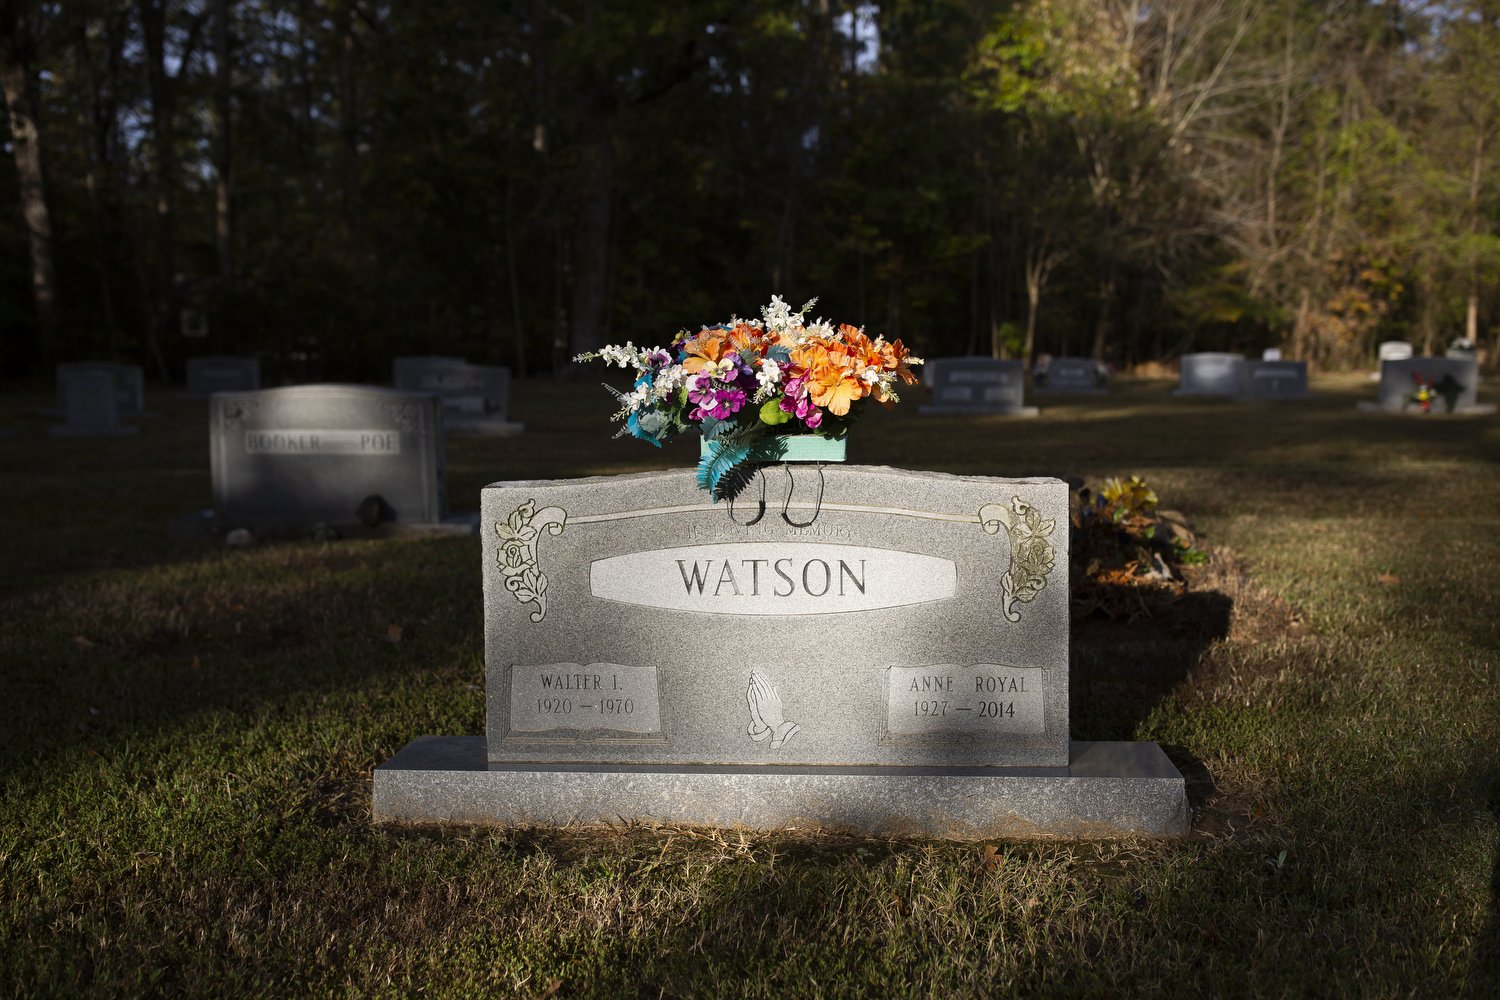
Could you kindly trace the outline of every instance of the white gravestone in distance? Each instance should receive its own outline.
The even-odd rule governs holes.
[[[143,370],[140,366],[101,362],[60,363],[56,370],[58,401],[58,408],[50,415],[66,416],[67,404],[65,382],[72,375],[84,372],[101,371],[110,374],[117,401],[119,415],[123,417],[141,416],[144,410],[144,383]]]
[[[1242,396],[1245,391],[1245,358],[1240,354],[1209,352],[1182,355],[1180,362],[1180,384],[1173,395]]]
[[[1376,370],[1370,374],[1370,381],[1379,381],[1381,377],[1381,369],[1385,361],[1404,361],[1414,357],[1414,349],[1412,344],[1404,341],[1386,341],[1379,344],[1377,350],[1377,365]]]
[[[202,356],[188,359],[186,370],[187,389],[184,395],[190,398],[206,398],[214,392],[227,391],[252,391],[260,389],[260,363],[258,359],[235,356]]]
[[[79,368],[60,374],[67,424],[48,427],[50,436],[114,436],[136,434],[139,427],[119,424],[120,409],[115,375],[104,368]]]
[[[1282,361],[1283,357],[1281,348],[1265,348],[1262,353],[1261,361]]]
[[[500,436],[522,433],[524,426],[507,420],[510,373],[507,367],[473,365],[461,360],[438,357],[397,357],[393,364],[393,383],[398,390],[434,393],[443,401],[447,414],[446,428],[451,433],[466,433]]]
[[[1048,362],[1045,372],[1041,376],[1039,389],[1052,392],[1100,393],[1107,391],[1108,377],[1103,365],[1089,358],[1073,357],[1057,357]]]
[[[1271,361],[1247,362],[1245,366],[1245,398],[1255,400],[1278,399],[1305,399],[1308,395],[1308,375],[1306,362],[1277,360]]]
[[[1486,414],[1497,412],[1494,404],[1482,404],[1477,401],[1478,373],[1477,362],[1473,359],[1455,359],[1443,357],[1414,357],[1400,360],[1389,360],[1382,362],[1378,401],[1360,401],[1358,408],[1369,412],[1420,413],[1420,406],[1410,398],[1418,386],[1414,375],[1418,375],[1435,388],[1431,404],[1431,413]],[[1444,393],[1445,387],[1453,390],[1453,407],[1451,411]]]
[[[918,408],[923,413],[958,413],[1034,417],[1039,413],[1036,407],[1025,406],[1023,402],[1025,379],[1024,367],[1019,360],[1004,360],[981,356],[930,359],[927,364],[933,401]]]
[[[710,503],[688,470],[574,480],[497,483],[483,489],[481,529],[485,607],[487,735],[419,738],[374,772],[376,820],[559,824],[637,819],[763,829],[799,826],[940,837],[1177,835],[1187,830],[1183,777],[1154,743],[1071,743],[1069,736],[1068,490],[1061,480],[964,477],[863,466],[812,468],[764,467],[764,502],[753,484],[734,505]]]
[[[210,435],[215,512],[224,523],[286,525],[308,524],[351,525],[359,520],[358,509],[367,498],[378,495],[384,502],[383,519],[398,526],[415,526],[422,530],[472,531],[472,519],[447,518],[442,408],[433,396],[368,386],[317,384],[238,393],[215,393],[210,400]]]

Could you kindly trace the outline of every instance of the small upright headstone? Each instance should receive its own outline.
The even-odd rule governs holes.
[[[1187,830],[1183,777],[1155,744],[1071,742],[1069,732],[1068,489],[1061,480],[954,476],[859,466],[801,469],[762,470],[774,515],[747,521],[703,495],[690,470],[574,480],[495,483],[482,492],[487,728],[485,737],[422,737],[375,770],[375,819],[540,824],[634,820],[772,829],[793,825],[930,837],[1178,835]]]
[[[1282,352],[1280,348],[1273,347],[1271,348],[1265,348],[1262,353],[1262,361],[1279,361],[1283,360]]]
[[[58,415],[65,415],[67,406],[65,382],[73,375],[86,372],[105,372],[110,376],[117,402],[119,415],[123,417],[140,416],[144,410],[144,381],[143,370],[140,366],[103,362],[60,363],[57,367]]]
[[[49,433],[53,436],[114,436],[136,434],[139,427],[119,424],[120,410],[115,375],[106,369],[72,369],[60,377],[64,408],[67,424],[50,426]]]
[[[1103,365],[1089,358],[1073,357],[1058,357],[1050,360],[1039,380],[1039,389],[1052,392],[1097,393],[1107,391],[1108,377]]]
[[[1431,394],[1429,405],[1431,413],[1483,414],[1496,412],[1494,404],[1480,404],[1477,399],[1478,373],[1477,363],[1473,358],[1457,359],[1442,357],[1412,357],[1407,359],[1383,361],[1378,400],[1358,403],[1361,410],[1400,413],[1421,412],[1421,404],[1413,398],[1421,385],[1429,386]]]
[[[1414,346],[1408,342],[1398,340],[1381,342],[1377,349],[1377,363],[1376,370],[1370,374],[1370,381],[1377,381],[1381,379],[1381,370],[1385,361],[1403,361],[1414,357]]]
[[[981,356],[934,358],[927,363],[932,393],[932,403],[920,407],[921,413],[959,413],[1033,417],[1039,414],[1038,408],[1024,405],[1025,374],[1022,362]]]
[[[1182,355],[1180,363],[1180,384],[1174,395],[1242,396],[1245,391],[1245,358],[1241,354],[1209,352]]]
[[[215,512],[225,525],[355,525],[366,519],[367,500],[378,497],[380,522],[438,530],[448,523],[441,405],[432,395],[365,386],[316,384],[239,393],[215,393],[210,401],[210,435]],[[472,531],[472,520],[451,522],[453,530]]]
[[[205,398],[215,392],[226,391],[252,391],[260,389],[260,363],[258,359],[234,356],[203,356],[189,359],[187,363],[187,386],[186,395],[191,398]]]
[[[458,359],[435,357],[398,357],[393,364],[393,383],[398,390],[434,393],[442,400],[447,416],[448,432],[493,435],[517,434],[525,428],[507,419],[510,372],[507,367],[473,365]]]
[[[1308,394],[1308,375],[1306,362],[1277,360],[1246,363],[1245,396],[1250,399],[1305,399]]]

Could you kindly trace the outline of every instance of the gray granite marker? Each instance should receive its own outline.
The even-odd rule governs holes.
[[[1481,404],[1477,401],[1478,373],[1477,362],[1474,358],[1458,359],[1443,357],[1413,357],[1408,359],[1383,361],[1378,401],[1360,401],[1358,408],[1368,412],[1420,413],[1419,405],[1409,399],[1417,386],[1415,374],[1437,387],[1431,406],[1431,413],[1486,414],[1497,412],[1494,404]],[[1454,404],[1451,410],[1443,393],[1445,385],[1453,389]]]
[[[981,356],[930,359],[925,366],[927,379],[932,391],[932,402],[919,407],[920,413],[937,414],[982,414],[1027,417],[1036,417],[1039,412],[1036,407],[1023,405],[1025,374],[1020,360],[1004,360]]]
[[[1379,381],[1381,377],[1381,369],[1385,361],[1403,361],[1412,358],[1415,354],[1413,345],[1404,341],[1385,341],[1378,344],[1376,370],[1370,374],[1370,381]]]
[[[50,436],[114,436],[136,434],[139,427],[119,424],[120,408],[115,373],[103,368],[75,368],[60,376],[67,424],[48,427]]]
[[[944,837],[1177,835],[1187,830],[1183,778],[1154,744],[1070,743],[1068,703],[1068,492],[1060,480],[955,476],[860,466],[769,466],[735,505],[710,503],[688,470],[574,480],[496,483],[482,491],[487,735],[420,739],[375,771],[374,810],[379,821],[470,821],[518,824],[631,819],[768,828],[803,826]]]
[[[1286,399],[1305,399],[1308,395],[1308,375],[1306,362],[1281,360],[1267,361],[1246,362],[1244,380],[1245,398],[1255,400]]]
[[[1101,393],[1107,391],[1108,377],[1102,365],[1090,358],[1068,357],[1051,358],[1039,380],[1038,391],[1078,393]]]
[[[432,395],[365,386],[324,384],[212,395],[210,405],[210,436],[215,510],[224,523],[237,525],[354,524],[363,501],[374,495],[382,499],[384,520],[397,525],[471,532],[474,520],[447,517],[441,405]]]
[[[214,392],[229,391],[252,391],[260,389],[260,363],[258,359],[234,356],[203,356],[188,359],[186,373],[187,388],[184,395],[190,398],[206,398]]]
[[[1243,354],[1204,352],[1183,355],[1180,361],[1180,384],[1173,395],[1242,396],[1245,392],[1246,363]]]
[[[110,376],[117,402],[119,417],[140,416],[144,410],[144,382],[143,371],[140,366],[119,364],[107,362],[77,362],[58,364],[56,371],[58,407],[51,415],[65,415],[67,410],[67,381],[74,376],[86,372],[105,372]]]
[[[393,385],[404,391],[433,393],[442,400],[446,413],[446,428],[451,433],[505,436],[521,433],[524,427],[507,419],[510,373],[507,367],[473,365],[458,359],[438,357],[397,357],[393,364]]]

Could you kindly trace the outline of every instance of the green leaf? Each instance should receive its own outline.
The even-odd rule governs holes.
[[[759,418],[762,423],[772,426],[783,424],[791,420],[792,414],[780,408],[781,396],[767,400],[761,407],[759,413]]]
[[[715,502],[725,495],[720,489],[721,480],[724,480],[728,473],[747,459],[752,447],[752,442],[742,438],[719,441],[701,457],[697,467],[697,482],[699,487],[708,491]]]

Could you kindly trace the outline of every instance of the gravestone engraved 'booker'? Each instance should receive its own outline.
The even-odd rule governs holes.
[[[111,371],[101,368],[79,368],[60,375],[67,424],[48,427],[50,436],[110,436],[136,434],[139,427],[119,424],[119,404],[116,378]]]
[[[1180,384],[1173,395],[1198,395],[1241,396],[1245,390],[1245,358],[1239,354],[1205,352],[1183,355],[1180,361]]]
[[[1040,389],[1053,392],[1096,393],[1107,391],[1107,376],[1099,363],[1089,358],[1060,357],[1050,360],[1041,379]]]
[[[1418,404],[1410,399],[1417,386],[1414,375],[1419,375],[1436,389],[1430,410],[1435,413],[1486,414],[1497,412],[1494,404],[1481,404],[1477,402],[1478,371],[1476,359],[1455,359],[1443,357],[1414,357],[1401,360],[1385,360],[1382,364],[1378,401],[1360,401],[1358,408],[1365,411],[1404,412],[1420,412]],[[1453,409],[1449,409],[1447,397],[1450,390],[1453,397]]]
[[[449,432],[501,436],[521,433],[525,427],[507,420],[510,371],[506,367],[473,365],[461,360],[438,357],[397,357],[393,364],[393,383],[397,389],[435,393],[442,400],[446,411],[446,427]]]
[[[1249,399],[1305,399],[1308,394],[1307,362],[1276,360],[1271,361],[1247,362],[1245,366],[1245,382],[1244,395]]]
[[[187,386],[185,395],[191,398],[205,398],[215,392],[226,391],[253,391],[260,388],[260,363],[258,359],[234,356],[205,356],[188,359],[186,375]]]
[[[210,402],[210,433],[215,510],[225,522],[300,524],[310,523],[353,524],[357,509],[366,498],[377,494],[387,504],[386,518],[398,525],[434,525],[443,522],[446,514],[445,471],[441,407],[433,396],[382,388],[346,385],[308,385],[239,393],[216,393]]]
[[[766,503],[711,504],[686,470],[583,480],[498,483],[483,490],[482,517],[486,637],[487,735],[420,738],[375,772],[374,807],[377,820],[438,820],[549,824],[638,818],[762,829],[807,826],[938,836],[1178,834],[1187,822],[1182,778],[1155,744],[1070,743],[1068,700],[1068,494],[1061,480],[963,477],[856,466],[799,471],[769,467]]]
[[[932,392],[932,402],[919,408],[921,413],[962,413],[1033,417],[1039,415],[1037,408],[1023,405],[1025,378],[1022,363],[1017,360],[1004,360],[980,356],[930,359],[926,366]]]

